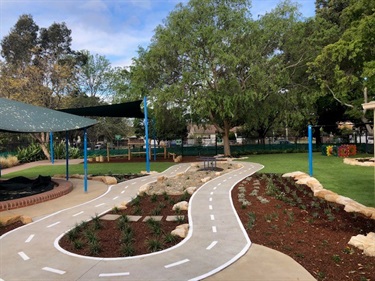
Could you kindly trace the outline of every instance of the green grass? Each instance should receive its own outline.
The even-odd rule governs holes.
[[[350,198],[360,203],[370,207],[375,207],[375,167],[352,166],[343,163],[343,159],[338,157],[330,156],[324,156],[319,153],[313,153],[313,177],[320,181],[324,188]],[[299,153],[291,154],[278,154],[256,155],[252,155],[243,161],[259,163],[266,167],[259,172],[266,173],[284,173],[298,171],[309,173],[308,158],[308,153]],[[355,157],[369,157],[369,155],[358,155]]]
[[[370,207],[375,207],[375,168],[371,167],[353,166],[344,164],[342,158],[331,156],[324,156],[319,153],[313,153],[313,176],[318,179],[325,188],[344,196],[351,198],[360,203]],[[278,173],[278,174],[296,171],[309,172],[307,153],[286,153],[284,154],[276,154],[250,155],[245,161],[259,163],[266,167],[259,172],[264,173]],[[146,168],[144,163],[88,163],[88,174],[119,174],[138,173]],[[40,166],[5,175],[1,176],[4,178],[9,178],[17,176],[23,176],[31,178],[35,178],[39,175],[50,176],[57,174],[65,174],[65,165],[50,166]],[[151,171],[161,172],[175,164],[171,162],[161,162],[155,163],[151,162]],[[69,174],[83,174],[83,164],[73,164],[69,166]],[[369,155],[359,155],[356,157],[369,157]]]
[[[139,173],[146,170],[146,163],[88,163],[88,174],[120,174]],[[47,176],[52,176],[58,174],[66,174],[66,169],[65,165],[49,165],[47,166],[39,166],[4,175],[2,175],[2,178],[10,178],[18,176],[22,176],[30,178],[34,178],[40,175]],[[150,162],[150,170],[153,171],[161,172],[175,164],[171,162],[164,162],[154,163]],[[69,164],[69,174],[84,174],[84,169],[83,164]]]

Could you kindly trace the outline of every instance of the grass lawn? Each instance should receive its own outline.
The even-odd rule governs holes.
[[[139,173],[146,170],[146,163],[88,163],[88,174],[130,174]],[[35,178],[39,175],[48,176],[52,176],[56,174],[66,174],[66,169],[65,165],[49,165],[47,166],[39,166],[8,174],[2,176],[2,178],[10,178],[18,176],[22,176],[31,178]],[[150,162],[150,170],[153,171],[161,172],[174,165],[174,163],[170,162],[166,162],[154,163]],[[84,174],[84,169],[83,164],[69,164],[69,174]]]
[[[325,188],[344,196],[351,198],[356,201],[370,207],[375,207],[375,168],[371,167],[353,166],[344,164],[342,158],[330,156],[324,156],[319,153],[313,153],[313,175]],[[296,171],[309,172],[307,153],[285,153],[283,154],[273,154],[251,155],[244,161],[260,163],[266,167],[259,172],[270,173],[284,173]],[[88,174],[119,174],[138,173],[146,168],[144,163],[88,163]],[[2,178],[9,178],[17,176],[23,176],[31,178],[35,178],[39,175],[45,175],[65,174],[65,165],[58,165],[40,166],[5,175]],[[151,171],[156,171],[161,172],[175,164],[171,162],[161,162],[155,163],[151,162]],[[83,164],[69,165],[69,174],[83,174]],[[369,155],[365,155],[362,157],[369,157]]]
[[[375,207],[375,167],[371,167],[355,166],[344,164],[342,158],[330,156],[330,157],[321,155],[321,153],[313,153],[313,177],[320,181],[324,188],[350,198],[369,207]],[[298,171],[309,173],[308,158],[308,153],[299,153],[295,154],[278,154],[256,155],[251,155],[244,161],[260,163],[266,167],[260,172],[269,173],[284,173]],[[369,157],[369,155],[365,155],[364,157]],[[361,158],[361,155],[356,156]]]

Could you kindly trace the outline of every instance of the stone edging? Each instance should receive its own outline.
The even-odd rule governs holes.
[[[365,158],[373,161],[359,161],[357,160],[361,158],[344,158],[343,162],[344,164],[360,166],[375,166],[375,163],[374,158]]]

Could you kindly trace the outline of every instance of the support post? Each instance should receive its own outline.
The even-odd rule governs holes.
[[[51,163],[54,164],[54,155],[53,140],[53,132],[50,132],[50,155]]]
[[[87,158],[87,128],[84,128],[84,192],[86,193],[88,190],[88,183],[87,179],[88,175]]]
[[[69,180],[69,144],[68,131],[66,131],[65,141],[66,147],[66,180]]]
[[[148,126],[148,121],[147,104],[147,98],[145,95],[144,100],[144,116],[145,114],[144,121],[145,130],[146,146],[146,170],[149,174],[150,170],[150,158],[149,153],[150,155],[149,144]]]
[[[310,124],[308,127],[308,145],[309,163],[309,175],[312,176],[313,176],[313,165],[312,148],[312,127]]]

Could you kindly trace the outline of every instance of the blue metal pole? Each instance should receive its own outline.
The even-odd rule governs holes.
[[[309,175],[312,176],[313,176],[313,164],[312,147],[312,127],[310,124],[308,127],[308,150],[309,158]]]
[[[65,140],[66,146],[66,180],[69,180],[69,146],[68,131],[66,131],[66,136]]]
[[[84,128],[84,192],[87,192],[88,190],[88,183],[87,179],[88,175],[87,158],[87,128]]]
[[[156,133],[155,124],[155,120],[154,118],[152,123],[153,125],[153,131],[154,147],[154,161],[156,161]]]
[[[54,164],[54,155],[53,140],[53,134],[54,133],[50,132],[50,153],[51,163]]]
[[[145,114],[144,121],[145,130],[146,146],[146,170],[149,174],[150,170],[149,147],[149,143],[148,126],[148,121],[147,104],[147,98],[145,95],[144,100],[144,116]]]

